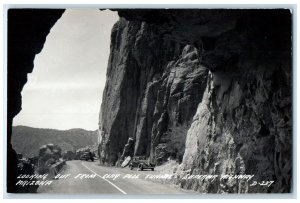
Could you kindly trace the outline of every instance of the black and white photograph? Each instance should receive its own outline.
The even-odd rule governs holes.
[[[295,13],[291,7],[209,8],[199,6],[194,8],[119,8],[95,7],[27,8],[11,7],[7,9],[7,67],[6,168],[6,192],[10,194],[54,194],[141,195],[191,195],[200,197],[204,194],[290,194],[294,191],[293,116],[293,20]]]

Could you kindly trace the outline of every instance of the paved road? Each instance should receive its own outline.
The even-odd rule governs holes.
[[[176,188],[170,185],[163,184],[144,179],[144,175],[151,174],[155,174],[156,173],[151,171],[145,172],[137,172],[126,169],[110,167],[100,166],[97,162],[75,161],[68,161],[64,171],[63,170],[62,175],[69,175],[68,177],[55,180],[53,182],[50,186],[40,186],[38,190],[39,193],[58,193],[79,194],[83,194],[87,193],[92,194],[160,194],[182,194],[187,192]],[[139,174],[143,176],[137,179],[129,178],[124,179],[125,174]],[[108,174],[119,174],[119,177],[113,180],[113,178],[107,178],[105,175]],[[79,177],[81,174],[86,174],[84,178]],[[79,176],[76,178],[74,177]]]

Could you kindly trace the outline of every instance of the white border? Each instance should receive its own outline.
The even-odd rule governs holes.
[[[3,151],[3,156],[1,168],[3,176],[1,188],[3,193],[6,189],[6,174],[4,169],[6,168],[6,89],[7,75],[6,66],[6,27],[7,23],[6,18],[7,9],[12,7],[17,8],[90,8],[94,7],[109,8],[178,8],[193,8],[197,7],[204,8],[285,8],[293,8],[293,86],[293,118],[294,122],[293,127],[293,156],[293,163],[297,163],[293,165],[293,186],[296,190],[292,194],[266,194],[268,195],[261,194],[255,195],[251,194],[239,195],[234,194],[226,195],[203,195],[194,197],[194,195],[183,196],[181,195],[147,195],[129,195],[125,197],[124,195],[55,195],[33,194],[2,194],[4,198],[14,198],[18,199],[22,198],[45,199],[73,199],[72,202],[77,201],[72,198],[80,199],[109,198],[119,199],[130,198],[138,199],[141,198],[156,198],[187,199],[194,198],[207,199],[219,199],[234,201],[230,199],[232,198],[236,200],[242,199],[247,202],[246,198],[251,198],[250,201],[257,201],[257,199],[263,199],[264,202],[268,199],[272,199],[272,202],[276,202],[274,198],[278,199],[287,198],[297,198],[296,195],[299,191],[296,183],[299,182],[299,176],[296,176],[298,165],[296,158],[296,155],[299,159],[296,146],[299,146],[299,139],[296,139],[297,132],[297,117],[299,110],[296,106],[299,94],[296,90],[299,90],[299,82],[297,82],[299,71],[297,71],[297,49],[298,45],[297,38],[297,23],[298,19],[297,12],[297,0],[274,1],[268,0],[236,1],[223,1],[213,0],[205,1],[199,0],[197,1],[185,0],[184,4],[176,2],[178,4],[171,4],[175,1],[155,0],[148,2],[142,1],[149,4],[139,4],[141,1],[131,1],[127,2],[114,0],[108,1],[103,4],[98,4],[98,1],[85,0],[79,1],[61,1],[57,0],[49,1],[26,1],[27,5],[21,0],[7,1],[9,0],[3,0],[2,2],[1,13],[3,17],[3,24],[1,24],[2,35],[1,42],[3,46],[3,53],[1,57],[3,66],[0,72],[3,86],[2,92],[1,104],[3,107],[2,125],[0,125],[0,129],[3,133],[3,141],[1,144]],[[287,5],[291,3],[295,5]],[[154,3],[154,5],[148,3]]]

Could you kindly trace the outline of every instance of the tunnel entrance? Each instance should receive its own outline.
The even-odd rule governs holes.
[[[117,14],[111,11],[100,11],[97,9],[67,9],[61,17],[52,28],[47,38],[42,51],[34,58],[34,67],[33,72],[27,75],[28,80],[22,91],[22,111],[13,119],[13,126],[21,125],[39,128],[47,128],[63,130],[74,128],[82,128],[88,130],[96,130],[98,126],[98,119],[102,94],[105,84],[106,70],[109,54],[110,33],[113,25],[117,20]]]
[[[12,9],[8,11],[8,121],[7,125],[8,129],[7,176],[7,192],[33,192],[15,187],[16,177],[20,172],[16,167],[19,159],[26,159],[38,156],[39,148],[46,144],[53,144],[64,150],[77,150],[83,144],[89,144],[97,142],[98,119],[106,77],[106,71],[110,49],[110,35],[112,27],[118,19],[118,13],[107,10],[102,11],[96,9],[68,9],[64,10],[50,9]],[[91,137],[84,140],[84,136]],[[58,138],[60,135],[66,138]],[[19,63],[15,62],[17,57]]]

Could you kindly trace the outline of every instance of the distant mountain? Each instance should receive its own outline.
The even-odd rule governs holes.
[[[24,126],[14,126],[12,130],[12,145],[14,149],[15,149],[17,153],[22,153],[24,157],[29,157],[38,155],[38,151],[41,146],[50,143],[60,146],[62,149],[62,151],[69,150],[73,151],[78,149],[89,145],[93,145],[97,143],[97,131],[89,131],[82,129],[59,130],[51,129],[45,129],[35,128]]]

